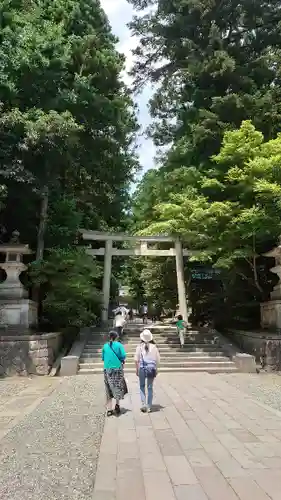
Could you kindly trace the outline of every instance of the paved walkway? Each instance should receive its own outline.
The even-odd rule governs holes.
[[[137,380],[132,374],[127,378],[131,395],[124,401],[125,412],[118,418],[106,419],[104,428],[104,401],[102,376],[81,376],[65,378],[4,379],[0,380],[0,500],[99,500],[123,500],[127,497],[138,500],[234,500],[281,500],[281,413],[271,407],[281,408],[281,377],[274,375],[259,376],[242,374],[220,375],[196,374],[161,374],[155,383],[155,411],[150,414],[140,414]],[[268,402],[272,406],[265,406],[264,401]]]
[[[156,411],[150,414],[141,414],[139,410],[139,400],[137,384],[133,376],[129,376],[130,398],[125,401],[125,413],[119,418],[111,418],[106,420],[100,452],[94,495],[94,500],[122,500],[128,496],[138,500],[227,500],[281,500],[281,413],[253,399],[248,395],[227,382],[224,377],[205,374],[161,374],[156,384]],[[235,380],[235,376],[228,380]]]

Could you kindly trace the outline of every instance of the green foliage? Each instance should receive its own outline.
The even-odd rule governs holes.
[[[44,291],[43,310],[44,308],[44,319],[53,325],[54,328],[61,328],[67,326],[88,326],[95,321],[99,313],[101,297],[98,289],[100,284],[101,269],[95,260],[91,257],[86,255],[84,248],[68,248],[62,249],[51,250],[44,261],[32,263],[30,267],[30,275],[34,283],[40,285]]]
[[[220,153],[213,158],[214,166],[214,171],[217,175],[217,184],[213,182],[213,187],[217,187],[217,197],[220,201],[210,199],[204,195],[205,181],[202,177],[202,189],[199,185],[195,190],[188,186],[177,193],[171,192],[169,202],[157,204],[154,208],[155,220],[147,229],[151,235],[162,232],[180,235],[193,248],[201,250],[220,267],[231,267],[237,260],[246,259],[252,261],[265,242],[271,239],[276,239],[281,229],[280,217],[281,201],[281,136],[274,140],[265,142],[261,133],[257,132],[252,124],[246,120],[238,131],[226,132]]]
[[[279,0],[259,2],[244,0],[212,0],[129,0],[138,11],[131,25],[133,32],[139,39],[134,70],[136,87],[150,80],[156,90],[151,101],[151,110],[154,120],[150,132],[156,144],[168,146],[157,172],[147,174],[136,192],[133,210],[135,231],[181,234],[187,246],[198,250],[197,259],[224,268],[223,304],[231,303],[232,317],[238,317],[237,310],[245,310],[238,301],[242,296],[251,316],[260,300],[267,297],[269,277],[263,259],[256,256],[273,245],[280,230],[280,137],[276,138],[280,131],[281,95],[280,76],[281,56],[280,45],[281,39],[280,4]]]
[[[141,230],[142,234],[172,234],[180,236],[188,247],[197,251],[196,256],[190,259],[207,263],[224,270],[223,279],[225,284],[224,293],[225,304],[234,298],[238,299],[237,293],[232,293],[236,286],[247,288],[247,303],[257,303],[266,299],[272,282],[266,270],[268,264],[259,256],[264,252],[276,241],[281,229],[281,135],[272,140],[265,141],[263,135],[255,129],[251,122],[245,121],[238,130],[226,132],[223,141],[220,153],[213,157],[211,165],[213,174],[211,185],[208,178],[201,173],[185,186],[170,183],[171,176],[175,177],[179,171],[167,172],[161,170],[156,173],[158,177],[162,176],[162,180],[170,190],[169,196],[165,195],[162,202],[156,198],[154,207],[152,204],[151,216],[145,227],[144,222]],[[212,198],[206,194],[206,186],[212,189]],[[158,277],[165,274],[162,264],[162,273],[158,268]],[[143,192],[149,192],[148,182]],[[166,189],[162,186],[160,196]],[[259,314],[256,306],[255,314]],[[237,304],[232,307],[237,310]],[[159,287],[155,286],[158,294]],[[152,281],[152,270],[150,276]]]
[[[14,180],[38,179],[57,185],[56,189],[67,191],[78,200],[84,216],[84,226],[96,228],[101,224],[110,226],[118,224],[127,201],[127,188],[137,166],[132,147],[136,125],[133,106],[130,96],[119,77],[124,61],[114,46],[116,40],[112,35],[106,18],[98,1],[80,0],[44,0],[39,4],[34,0],[27,2],[0,2],[0,15],[2,22],[0,56],[0,84],[2,107],[2,119],[6,124],[1,141],[3,173],[12,173]],[[77,141],[73,150],[65,139],[71,140],[70,125],[74,130]],[[24,136],[26,130],[30,140],[26,141]],[[58,128],[63,136],[58,137]],[[49,131],[56,137],[50,138]],[[31,147],[28,155],[27,146]]]
[[[131,257],[124,265],[122,271],[123,271],[122,276],[122,283],[129,287],[130,291],[130,295],[133,299],[137,307],[144,302],[146,293],[145,292],[144,286],[141,275],[142,275],[142,271],[144,266],[144,259],[136,257]]]
[[[5,205],[0,215],[0,224],[7,229],[6,238],[16,227],[21,233],[21,240],[34,248],[37,244],[37,257],[42,260],[45,245],[47,258],[39,266],[42,272],[57,255],[58,262],[69,255],[69,246],[77,243],[77,228],[100,229],[122,228],[126,222],[124,212],[128,208],[129,194],[129,185],[138,167],[134,147],[137,125],[134,106],[130,93],[122,81],[120,74],[124,68],[124,57],[115,49],[116,40],[98,0],[1,0],[0,6],[0,184],[6,194]],[[57,290],[48,282],[51,290],[44,302],[44,311],[57,325],[62,317],[67,322],[66,313],[58,314],[56,307],[64,311],[62,297],[68,285],[74,288],[75,274],[68,279],[65,273],[49,274]],[[71,322],[79,315],[80,301],[76,307],[69,308],[66,295],[66,311],[70,311]],[[86,304],[84,313],[81,304],[81,317],[86,317]],[[58,306],[53,298],[59,294]],[[78,267],[75,272],[80,280]]]
[[[264,133],[266,139],[274,136],[280,129],[281,98],[280,77],[281,48],[280,0],[258,2],[251,0],[200,1],[190,0],[129,0],[140,11],[132,23],[133,33],[139,37],[140,41],[135,53],[137,61],[134,70],[137,85],[150,80],[157,83],[157,89],[150,106],[155,120],[152,132],[156,141],[160,144],[169,144],[174,141],[173,146],[169,154],[169,163],[191,165],[206,169],[210,155],[218,152],[223,134],[227,130],[239,127],[243,120],[251,119],[256,127]]]
[[[82,227],[82,222],[83,214],[78,210],[76,200],[72,198],[64,196],[59,199],[55,198],[50,207],[48,221],[46,240],[48,248],[53,248],[57,247],[64,248],[73,245],[77,242],[79,229]]]
[[[175,259],[167,259],[147,258],[144,263],[143,269],[141,275],[141,277],[147,297],[150,303],[155,302],[163,307],[175,309],[178,300],[177,295],[177,285],[175,265]]]
[[[19,182],[25,182],[30,183],[36,190],[40,190],[44,185],[52,186],[56,185],[60,171],[62,162],[69,162],[72,149],[78,140],[78,133],[83,129],[75,121],[69,112],[58,113],[54,110],[47,113],[35,108],[31,109],[26,112],[21,111],[17,108],[13,108],[12,110],[1,114],[0,119],[0,130],[2,157],[2,168],[1,172],[4,178],[12,178]]]

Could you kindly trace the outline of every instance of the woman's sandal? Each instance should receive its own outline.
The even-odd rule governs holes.
[[[114,413],[113,410],[107,410],[107,417],[113,416]]]

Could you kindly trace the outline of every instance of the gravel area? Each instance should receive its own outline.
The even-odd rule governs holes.
[[[102,376],[86,377],[78,376],[63,379],[62,383],[30,414],[11,430],[0,442],[0,500],[93,500],[93,488],[100,445],[104,422],[104,392]]]
[[[266,404],[277,410],[281,411],[281,373],[269,374],[271,373],[249,374],[236,373],[238,374],[229,374],[221,375],[221,378],[226,382],[248,394],[257,400],[264,404]]]

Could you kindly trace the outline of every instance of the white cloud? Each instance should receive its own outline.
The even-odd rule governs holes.
[[[128,73],[133,65],[133,58],[132,49],[134,49],[137,43],[136,39],[132,37],[127,25],[133,17],[134,11],[131,5],[125,0],[101,0],[101,4],[109,19],[114,34],[119,38],[119,42],[117,48],[120,52],[124,54],[126,58],[126,68],[122,76],[127,85],[131,85],[131,79]],[[148,108],[148,102],[152,94],[150,87],[147,86],[141,95],[137,96],[136,101],[139,108],[139,119],[141,127],[141,131],[139,139],[139,154],[140,162],[143,168],[143,172],[155,166],[154,159],[156,152],[155,148],[151,140],[147,139],[143,136],[143,132],[150,123],[151,121]]]

